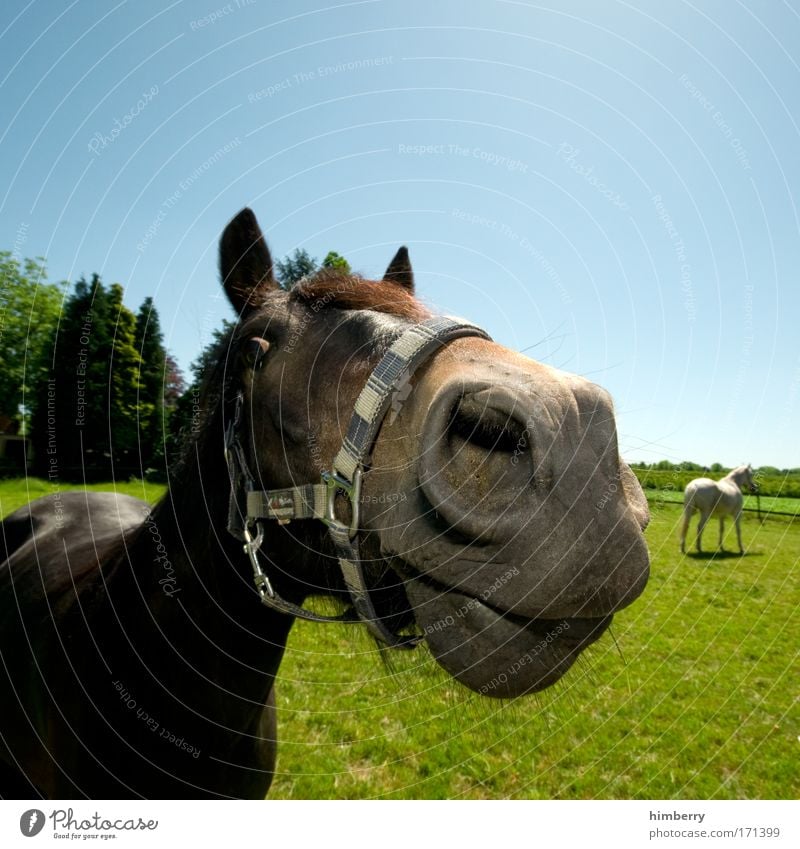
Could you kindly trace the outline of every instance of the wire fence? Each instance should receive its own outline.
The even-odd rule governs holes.
[[[756,502],[755,496],[745,496],[745,504],[742,512],[759,514],[765,517],[770,516],[779,516],[794,519],[800,519],[800,499],[771,496],[763,499],[766,503],[759,508]],[[681,505],[683,501],[683,490],[669,489],[657,489],[652,487],[643,489],[649,502],[673,505]]]

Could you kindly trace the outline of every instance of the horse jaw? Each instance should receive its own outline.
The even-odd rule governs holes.
[[[494,608],[489,601],[434,586],[420,578],[412,578],[405,583],[406,592],[413,607],[416,620],[436,661],[462,684],[481,694],[496,698],[510,698],[528,694],[550,687],[570,668],[581,651],[601,636],[611,622],[611,616],[592,618],[526,619]]]

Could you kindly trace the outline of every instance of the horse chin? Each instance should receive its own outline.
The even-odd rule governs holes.
[[[511,698],[543,690],[558,681],[572,665],[582,650],[599,638],[611,622],[612,616],[596,618],[529,619],[496,609],[481,600],[417,577],[406,581],[405,588],[417,622],[436,661],[462,684],[481,694],[496,698]]]

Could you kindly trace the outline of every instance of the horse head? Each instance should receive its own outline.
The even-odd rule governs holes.
[[[554,683],[608,626],[614,613],[632,602],[644,590],[650,565],[643,532],[649,518],[646,500],[636,478],[619,456],[612,400],[604,390],[586,380],[531,360],[476,333],[450,340],[394,386],[391,402],[370,451],[357,501],[360,563],[376,615],[394,632],[416,625],[439,664],[467,687],[489,695],[508,697],[536,691]],[[377,364],[404,333],[431,316],[415,296],[413,274],[406,249],[400,249],[380,282],[332,271],[302,281],[289,293],[275,282],[269,251],[253,214],[245,209],[228,225],[221,240],[220,261],[224,287],[240,320],[231,339],[230,384],[242,397],[239,429],[245,462],[258,489],[272,491],[318,483],[341,449],[355,408]],[[321,521],[264,522],[264,568],[275,590],[296,605],[316,594],[348,599],[336,551]],[[348,510],[339,497],[329,505],[337,514]]]
[[[750,493],[756,493],[759,489],[755,478],[755,474],[751,464],[746,464],[737,468],[731,473],[740,489],[744,491],[746,487]]]

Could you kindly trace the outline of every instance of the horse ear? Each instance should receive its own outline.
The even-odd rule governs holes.
[[[234,309],[239,316],[244,316],[262,303],[267,292],[279,288],[274,276],[272,259],[254,213],[248,208],[244,208],[227,224],[220,241],[220,270],[223,286]]]
[[[406,246],[401,246],[397,252],[388,267],[383,278],[385,281],[394,283],[402,286],[410,292],[414,293],[414,279],[412,267],[410,262],[408,250]]]

